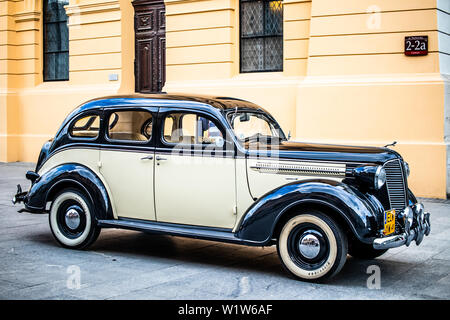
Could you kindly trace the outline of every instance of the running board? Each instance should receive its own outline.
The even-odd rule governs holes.
[[[119,219],[117,220],[98,220],[98,226],[105,228],[115,228],[132,230],[160,234],[208,240],[254,246],[261,246],[260,243],[237,238],[231,230],[217,228],[192,226],[158,222],[150,221],[145,221],[130,219]]]

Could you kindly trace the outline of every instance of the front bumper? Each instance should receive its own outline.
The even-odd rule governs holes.
[[[424,236],[428,236],[431,230],[430,219],[430,213],[424,211],[423,205],[419,203],[409,207],[404,210],[412,210],[413,214],[413,219],[412,223],[407,219],[405,217],[405,223],[404,232],[400,234],[386,237],[376,238],[373,242],[373,248],[380,250],[393,248],[398,247],[404,245],[409,246],[411,242],[415,240],[417,246],[423,241]]]

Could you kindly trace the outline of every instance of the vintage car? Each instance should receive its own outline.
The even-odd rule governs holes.
[[[25,173],[31,184],[28,192],[22,192],[20,184],[13,202],[24,202],[23,211],[49,214],[50,228],[57,242],[65,248],[85,249],[96,240],[102,228],[121,228],[168,235],[204,239],[251,246],[270,246],[276,244],[282,265],[294,277],[309,281],[329,278],[341,270],[349,253],[352,257],[372,259],[381,255],[391,248],[409,244],[414,240],[418,246],[430,230],[430,216],[408,188],[409,166],[397,152],[385,147],[362,147],[290,142],[274,118],[262,108],[250,102],[230,97],[216,97],[174,94],[107,97],[93,100],[82,105],[69,114],[53,139],[45,143],[40,153],[35,171]]]

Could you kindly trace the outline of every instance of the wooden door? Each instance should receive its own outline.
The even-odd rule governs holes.
[[[134,0],[133,4],[135,11],[135,19],[134,23],[135,33],[135,86],[136,92],[148,93],[157,92],[161,92],[165,82],[165,48],[166,44],[165,33],[165,8],[164,1],[160,0]]]

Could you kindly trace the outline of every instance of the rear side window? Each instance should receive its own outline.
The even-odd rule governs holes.
[[[80,118],[76,121],[72,126],[70,130],[70,134],[72,137],[83,138],[96,138],[99,134],[99,128],[100,120],[98,115],[91,115]]]
[[[149,141],[151,137],[153,128],[153,121],[152,114],[147,111],[118,111],[111,114],[109,118],[107,135],[110,140],[144,142]]]

